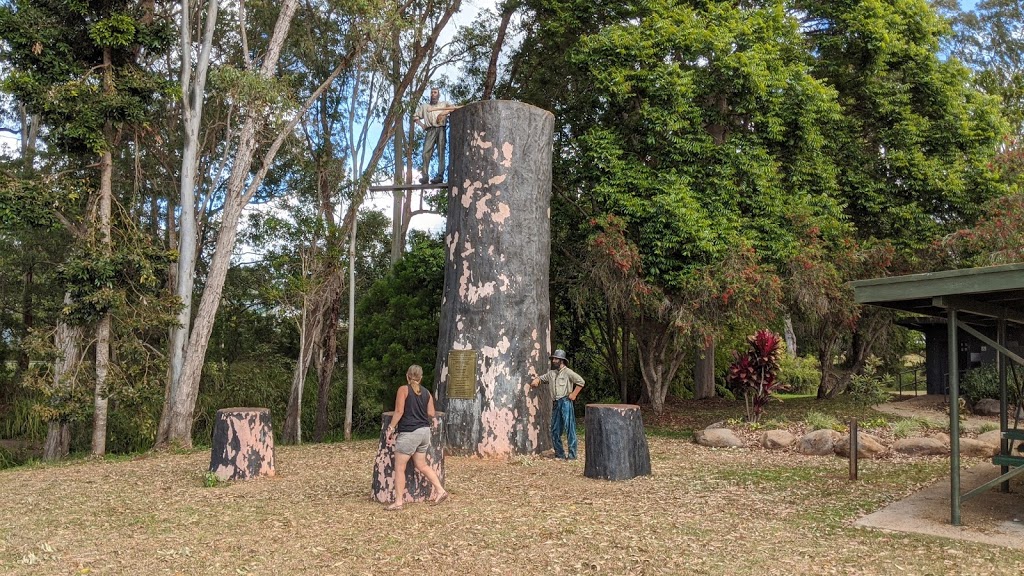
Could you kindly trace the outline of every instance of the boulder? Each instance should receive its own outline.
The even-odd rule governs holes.
[[[978,435],[977,440],[987,443],[997,448],[997,450],[1000,445],[1001,435],[1001,430],[996,429]]]
[[[762,436],[760,442],[761,446],[767,449],[783,449],[788,448],[794,444],[797,440],[793,434],[786,430],[768,430]]]
[[[797,445],[797,451],[802,454],[823,456],[834,454],[835,444],[843,435],[833,430],[826,429],[824,430],[817,430],[809,433],[800,438]]]
[[[970,438],[960,438],[960,455],[967,456],[985,458],[989,458],[999,453],[999,445],[993,445],[986,442]]]
[[[986,398],[978,401],[973,408],[973,413],[980,416],[997,416],[1001,413],[1000,401],[996,399]]]
[[[948,447],[950,443],[950,439],[948,434],[938,432],[927,435],[928,437],[940,441],[943,445]]]
[[[704,428],[706,430],[719,429],[729,428],[725,421],[719,421],[710,424]]]
[[[695,434],[695,442],[703,446],[724,448],[731,447],[741,447],[745,444],[737,437],[733,431],[727,428],[717,428],[698,431]]]
[[[943,455],[948,453],[948,447],[940,441],[934,438],[916,437],[897,440],[892,447],[893,451],[902,454],[914,456]]]
[[[876,458],[885,453],[888,449],[878,438],[868,434],[858,432],[858,445],[857,450],[858,458]],[[835,453],[843,457],[850,457],[850,439],[848,433],[835,442],[834,449]]]

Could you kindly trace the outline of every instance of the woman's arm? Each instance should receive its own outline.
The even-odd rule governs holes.
[[[389,432],[394,431],[397,427],[398,422],[399,422],[404,414],[404,405],[408,394],[407,387],[404,385],[398,389],[395,402],[395,408],[391,422],[389,426]]]
[[[428,397],[427,414],[429,418],[433,419],[435,416],[435,409],[432,395],[428,393]]]

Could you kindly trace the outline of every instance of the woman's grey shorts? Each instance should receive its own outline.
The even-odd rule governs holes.
[[[410,432],[406,432],[398,433],[395,444],[395,451],[407,455],[411,455],[415,452],[425,453],[430,444],[431,431],[429,427],[422,427]]]

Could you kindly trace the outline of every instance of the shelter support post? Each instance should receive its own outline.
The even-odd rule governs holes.
[[[1007,340],[1007,323],[1005,318],[999,318],[997,325],[997,340],[999,345],[997,348],[997,368],[999,380],[1000,398],[1000,429],[1001,433],[1000,444],[1000,454],[1009,454],[1009,443],[1005,435],[1008,428],[1008,405],[1006,356],[1002,350],[1006,348]],[[1009,480],[1005,479],[1001,484],[1001,492],[1009,493]],[[1000,470],[1000,477],[1005,476],[1009,470],[1009,466],[1001,465]]]
[[[950,404],[950,466],[951,524],[958,527],[961,523],[960,514],[960,479],[959,428],[959,375],[958,358],[959,354],[957,309],[952,307],[947,310],[948,319],[949,386]]]

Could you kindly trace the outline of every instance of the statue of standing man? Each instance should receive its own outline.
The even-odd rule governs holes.
[[[446,163],[446,122],[449,113],[457,107],[446,101],[440,101],[440,93],[438,88],[432,87],[430,93],[430,102],[426,104],[420,104],[416,109],[413,116],[413,121],[424,130],[425,134],[420,183],[425,185],[428,181],[432,184],[438,184],[445,181]],[[433,179],[429,178],[430,164],[435,148],[438,152],[438,173]]]

